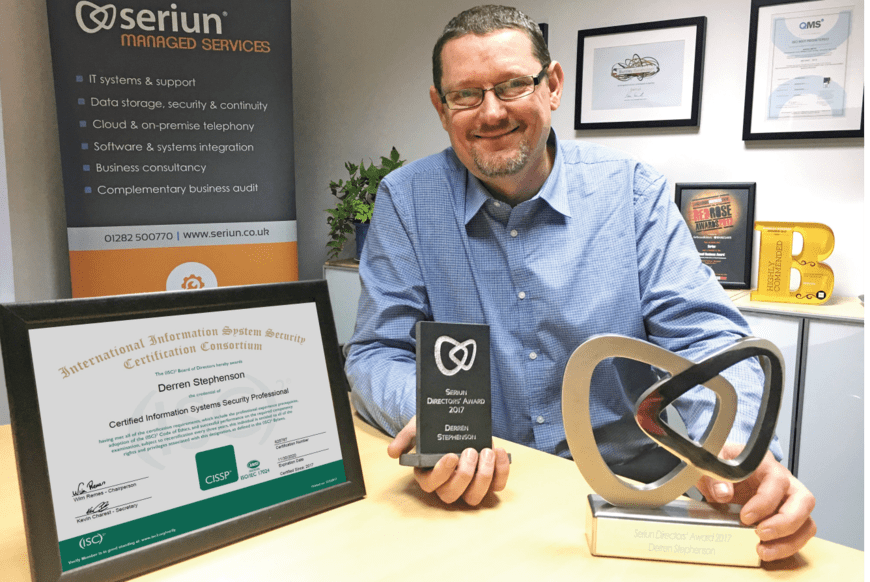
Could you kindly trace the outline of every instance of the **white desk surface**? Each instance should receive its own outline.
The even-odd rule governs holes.
[[[584,503],[589,489],[573,462],[510,443],[498,441],[512,453],[513,462],[507,490],[487,498],[479,508],[445,506],[436,496],[419,491],[410,472],[385,454],[388,437],[354,417],[367,493],[366,498],[139,577],[141,582],[223,582],[257,580],[330,581],[402,580],[413,581],[476,580],[556,581],[653,580],[717,582],[790,580],[820,582],[843,582],[863,579],[865,553],[815,538],[797,557],[757,569],[591,557],[584,536]],[[0,579],[4,582],[30,582],[30,578],[10,426],[0,426]]]

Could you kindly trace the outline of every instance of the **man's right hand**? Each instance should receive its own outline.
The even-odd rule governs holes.
[[[477,506],[490,491],[496,492],[504,489],[509,475],[510,465],[507,453],[503,448],[483,449],[480,453],[470,448],[463,451],[461,456],[451,453],[446,455],[431,469],[414,468],[415,479],[423,490],[430,493],[435,492],[441,500],[447,503],[453,503],[462,498],[468,505]],[[397,435],[387,448],[390,457],[397,459],[404,453],[409,451],[415,446],[416,422],[415,416]]]

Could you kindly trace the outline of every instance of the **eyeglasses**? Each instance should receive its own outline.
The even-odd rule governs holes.
[[[511,79],[498,84],[489,89],[475,88],[467,88],[448,92],[442,95],[441,101],[446,104],[447,108],[453,110],[458,110],[474,108],[478,106],[483,102],[486,91],[492,91],[501,101],[512,101],[532,94],[543,78],[549,65],[545,65],[537,76],[528,75]]]

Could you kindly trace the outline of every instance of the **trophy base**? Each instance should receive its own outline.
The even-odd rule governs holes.
[[[743,525],[739,518],[740,506],[735,504],[710,504],[690,499],[679,499],[658,508],[635,508],[615,507],[596,494],[588,495],[586,536],[591,555],[656,560],[752,567],[759,567],[761,562],[756,550],[759,540],[753,527]]]
[[[423,468],[433,468],[437,463],[446,453],[429,454],[407,453],[406,454],[402,454],[399,460],[400,465]],[[508,452],[508,461],[511,462],[511,456]]]

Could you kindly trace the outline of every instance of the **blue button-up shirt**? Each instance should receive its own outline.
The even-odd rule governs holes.
[[[708,268],[702,264],[688,230],[671,198],[666,179],[649,167],[616,151],[581,142],[560,142],[551,134],[556,150],[553,170],[535,197],[514,207],[493,199],[479,181],[465,169],[451,148],[396,170],[382,181],[360,265],[362,289],[355,332],[347,347],[347,371],[355,407],[368,420],[395,435],[416,412],[415,323],[419,320],[489,324],[491,339],[493,435],[552,453],[569,457],[561,410],[562,377],[568,358],[581,343],[595,334],[615,333],[649,341],[696,361],[751,332]],[[590,403],[593,428],[603,456],[610,463],[626,462],[656,445],[634,424],[632,402],[656,380],[650,367],[625,360],[607,360],[593,374]],[[758,413],[763,378],[756,363],[744,362],[724,374],[738,390],[738,418],[728,440],[746,443]],[[691,437],[698,440],[712,417],[714,394],[698,387],[675,403]]]

